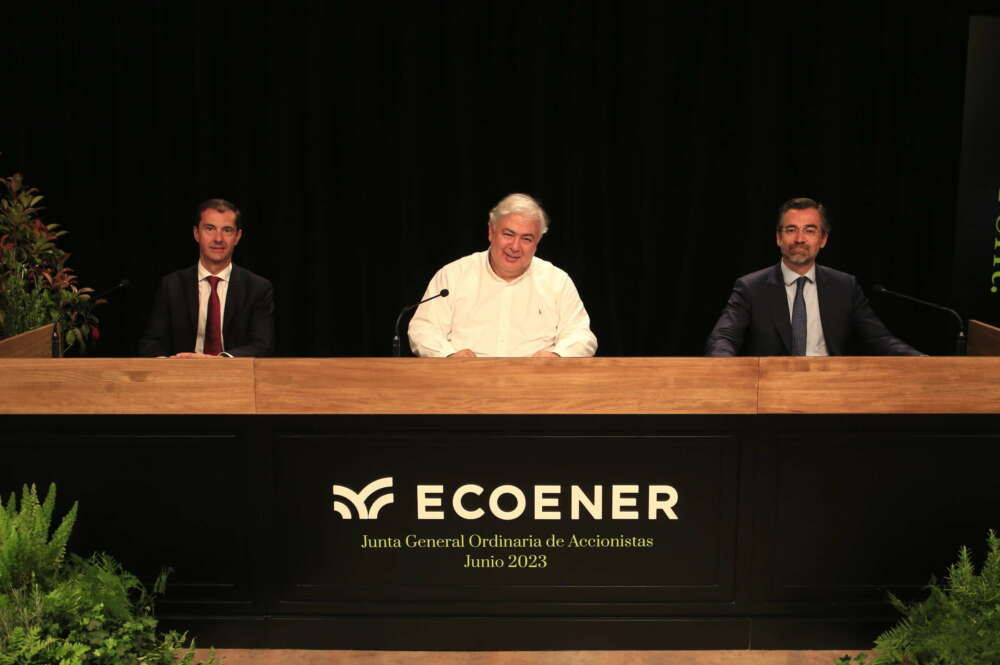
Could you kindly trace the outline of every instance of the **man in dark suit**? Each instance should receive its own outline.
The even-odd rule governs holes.
[[[249,271],[232,264],[232,255],[242,236],[240,212],[236,206],[222,199],[210,199],[197,208],[197,223],[193,228],[194,239],[199,246],[200,256],[198,264],[169,274],[163,278],[144,334],[139,344],[139,355],[149,357],[224,357],[269,355],[274,350],[273,287],[269,281]]]
[[[862,352],[873,355],[923,355],[891,334],[872,309],[854,275],[815,264],[816,256],[827,243],[830,227],[824,207],[812,199],[796,198],[784,203],[779,210],[776,240],[783,259],[776,265],[744,276],[736,281],[728,302],[706,343],[706,356],[842,355]]]

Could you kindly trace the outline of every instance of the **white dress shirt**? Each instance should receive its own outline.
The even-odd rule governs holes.
[[[207,309],[211,291],[211,285],[207,278],[212,275],[199,261],[198,266],[199,305],[198,312],[198,324],[195,348],[195,353],[204,353],[205,332],[207,317]],[[220,303],[220,328],[224,319],[227,291],[233,266],[231,262],[221,271],[215,275],[221,279],[216,288]],[[220,338],[222,342],[222,349],[225,350],[225,342],[220,329]]]
[[[459,259],[445,266],[436,273],[424,294],[424,299],[448,288],[449,295],[423,304],[416,311],[410,323],[408,332],[412,352],[423,357],[445,357],[463,349],[471,349],[477,356],[500,357],[527,357],[542,349],[566,357],[588,357],[594,355],[598,342],[589,327],[590,319],[568,274],[547,261],[534,257],[525,273],[509,282],[496,275],[489,263],[489,251],[483,251]]]
[[[818,294],[815,283],[816,271],[815,263],[805,275],[807,280],[803,286],[803,294],[806,310],[807,329],[806,348],[806,356],[829,356],[823,332],[818,299]],[[789,317],[791,319],[797,287],[796,281],[801,275],[791,270],[782,260],[781,269],[786,289]]]

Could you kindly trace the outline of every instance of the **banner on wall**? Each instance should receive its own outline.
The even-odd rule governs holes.
[[[962,148],[956,228],[956,253],[952,299],[967,316],[994,325],[1000,325],[1000,84],[1000,60],[995,49],[1000,42],[1000,16],[970,16]]]

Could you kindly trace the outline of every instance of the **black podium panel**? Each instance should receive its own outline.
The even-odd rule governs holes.
[[[380,612],[393,612],[395,603],[497,601],[483,609],[491,614],[505,613],[505,603],[628,602],[732,602],[734,578],[738,442],[728,436],[641,436],[505,434],[471,431],[457,435],[445,431],[402,437],[384,432],[341,436],[278,434],[275,452],[275,520],[279,540],[286,543],[278,569],[282,602],[300,613],[331,602],[367,604],[380,601]],[[358,510],[354,495],[380,481],[386,488],[374,491]],[[334,497],[333,486],[346,489]]]
[[[987,528],[1000,525],[1000,496],[995,476],[995,464],[1000,454],[1000,433],[988,428],[969,431],[955,418],[912,417],[906,427],[907,420],[855,416],[832,428],[797,427],[776,432],[769,443],[759,448],[760,478],[758,504],[775,506],[773,512],[761,514],[761,528],[772,535],[765,540],[768,588],[760,599],[769,602],[866,602],[883,605],[887,589],[908,598],[923,588],[932,573],[943,574],[946,565],[954,560],[961,543],[976,549],[983,545]]]
[[[5,462],[0,469],[0,489],[6,493],[27,482],[59,484],[59,512],[78,499],[82,509],[70,548],[77,552],[106,550],[148,581],[164,565],[175,569],[167,596],[159,605],[167,626],[193,630],[200,643],[228,647],[437,649],[617,649],[862,648],[895,618],[884,599],[887,589],[914,598],[933,573],[941,575],[964,543],[979,553],[987,529],[999,527],[1000,493],[991,477],[1000,460],[1000,416],[10,416],[0,437]]]
[[[172,596],[200,603],[222,601],[230,609],[251,605],[255,595],[250,585],[256,523],[253,515],[247,439],[243,430],[229,426],[216,427],[207,419],[130,417],[102,418],[50,417],[9,417],[0,439],[5,462],[0,473],[0,485],[6,497],[11,491],[20,495],[22,484],[35,483],[43,497],[52,481],[57,484],[59,517],[76,501],[81,505],[69,549],[75,553],[107,552],[148,582],[166,565],[174,569],[170,577]]]

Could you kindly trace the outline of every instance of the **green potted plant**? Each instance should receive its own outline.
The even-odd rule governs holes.
[[[67,233],[57,224],[44,224],[39,217],[41,196],[36,188],[24,188],[20,173],[6,178],[0,178],[0,271],[0,338],[13,336],[50,323],[57,323],[65,349],[75,346],[84,354],[89,344],[99,339],[98,320],[92,309],[106,301],[92,299],[93,289],[78,286],[74,270],[66,265],[70,255],[56,245],[56,240]]]
[[[35,486],[23,488],[19,507],[13,492],[5,506],[0,496],[0,665],[195,665],[194,642],[188,643],[186,636],[175,632],[159,633],[153,611],[153,601],[165,588],[166,572],[161,573],[151,593],[133,576],[106,554],[96,554],[88,558],[67,554],[66,548],[77,514],[76,503],[52,531],[56,492],[53,484],[43,502],[39,500]],[[210,653],[208,664],[215,663],[215,654]]]
[[[890,602],[904,615],[898,624],[878,637],[874,645],[875,652],[870,660],[863,653],[853,658],[845,656],[837,661],[837,665],[995,665],[1000,662],[1000,538],[991,530],[986,538],[988,547],[985,561],[978,574],[966,547],[961,548],[957,562],[948,568],[945,584],[940,585],[933,579],[929,585],[929,597],[922,601],[908,605],[890,593]]]

